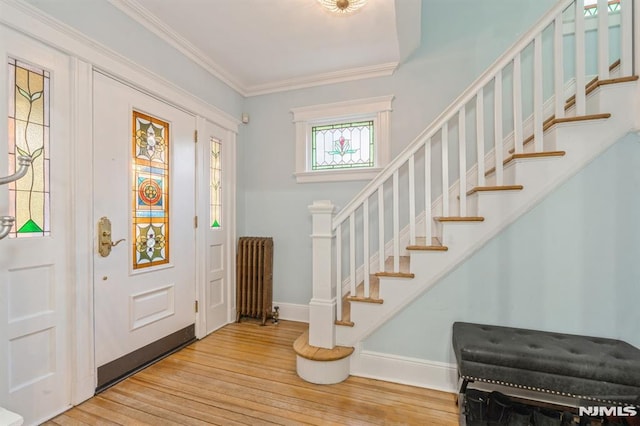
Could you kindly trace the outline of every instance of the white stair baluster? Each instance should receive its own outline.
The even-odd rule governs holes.
[[[383,183],[377,188],[378,198],[378,242],[379,242],[378,246],[379,264],[378,269],[381,273],[384,271],[385,255],[385,235],[384,212],[384,198]]]
[[[416,196],[415,181],[415,155],[411,155],[409,159],[409,224],[409,228],[410,238],[409,245],[416,245],[416,213],[415,200]]]
[[[481,87],[476,96],[476,135],[477,157],[478,186],[485,186],[485,153],[484,120],[484,99],[483,90]]]
[[[495,163],[496,185],[499,186],[503,185],[503,120],[503,111],[502,96],[503,92],[502,87],[502,70],[499,70],[495,76],[494,93],[494,151]]]
[[[517,54],[514,59],[513,68],[513,108],[514,130],[514,148],[516,153],[523,153],[523,128],[522,105],[522,87],[521,64],[521,55]]]
[[[633,0],[620,0],[621,37],[621,76],[631,76],[634,72],[633,60],[634,54],[633,32],[634,9]],[[636,60],[640,60],[640,43],[637,43],[636,50]],[[640,17],[636,11],[636,22],[639,23]],[[640,9],[637,5],[636,9]]]
[[[577,1],[575,7],[575,45],[576,93],[575,101],[576,109],[575,116],[582,116],[586,114],[586,100],[585,87],[586,83],[585,66],[585,26],[583,5],[582,1]]]
[[[467,216],[467,197],[466,193],[467,189],[467,181],[466,148],[466,127],[465,106],[462,106],[458,114],[458,124],[459,146],[459,197],[460,202],[459,207],[460,212],[459,216]]]
[[[424,190],[425,196],[425,238],[426,240],[425,245],[431,245],[433,234],[433,226],[432,222],[433,214],[432,210],[431,191],[431,139],[429,138],[426,142],[424,147],[425,153],[424,155],[425,169],[424,173],[425,177],[425,186]]]
[[[442,216],[447,217],[449,216],[449,176],[448,153],[448,123],[445,122],[443,126],[441,131],[442,139],[441,159],[442,173]]]
[[[543,100],[543,77],[542,54],[542,37],[539,33],[534,40],[534,83],[533,87],[534,101],[534,152],[540,152],[544,151],[543,138],[544,129],[543,128],[544,123]]]
[[[363,209],[363,258],[364,280],[364,297],[366,298],[370,297],[370,270],[369,247],[369,200],[368,198],[364,200]]]
[[[351,295],[354,296],[356,295],[356,289],[357,285],[356,278],[356,269],[355,236],[355,211],[349,217],[349,276]]]
[[[343,296],[342,269],[342,225],[338,225],[335,232],[336,232],[336,283],[336,318],[338,321],[342,320],[342,300]]]
[[[399,232],[400,234],[399,225],[399,186],[398,179],[399,173],[397,168],[393,174],[393,253],[394,259],[393,272],[399,272],[400,257],[399,248]]]
[[[608,0],[598,0],[597,5],[597,19],[598,27],[597,31],[598,43],[598,78],[601,80],[605,80],[609,78],[609,68],[610,64],[609,57],[609,25]]]
[[[565,115],[565,104],[564,81],[564,69],[563,46],[564,41],[563,32],[563,15],[561,14],[554,20],[554,104],[555,118],[563,118]]]

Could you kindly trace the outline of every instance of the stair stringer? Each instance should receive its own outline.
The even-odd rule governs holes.
[[[515,160],[505,168],[505,178],[524,186],[524,190],[488,193],[476,193],[478,214],[485,218],[484,222],[436,223],[436,233],[449,251],[433,252],[411,251],[411,272],[415,274],[415,279],[380,277],[380,298],[384,300],[383,304],[351,302],[351,319],[354,323],[354,327],[336,326],[336,344],[359,347],[360,343],[418,297],[427,291],[451,271],[517,219],[536,205],[552,191],[574,175],[626,134],[639,128],[638,121],[640,91],[638,81],[599,87],[594,95],[599,110],[612,114],[608,119],[557,124],[545,134],[545,145],[566,151],[566,156],[558,157]],[[352,356],[352,364],[357,364],[353,358],[360,355],[356,350]]]

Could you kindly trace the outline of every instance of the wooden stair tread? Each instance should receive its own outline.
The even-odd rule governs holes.
[[[543,121],[543,131],[547,130],[555,124],[580,121],[602,119],[608,118],[612,115],[606,113],[600,114],[592,114],[574,117],[565,117],[558,119],[553,115]],[[600,86],[636,81],[639,79],[639,76],[628,76],[602,80],[595,77],[585,85],[585,95],[588,95]],[[571,95],[565,103],[564,111],[568,110],[575,105],[575,95]],[[534,137],[535,136],[531,135],[522,141],[524,146],[533,141]],[[620,65],[620,61],[618,60],[609,66],[611,71]],[[515,152],[513,148],[508,152],[511,154]],[[485,175],[491,174],[488,171]]]
[[[517,154],[513,153],[510,156],[503,160],[503,165],[506,165],[512,161],[516,159],[540,158],[553,157],[558,157],[566,155],[566,151],[542,151],[544,152],[522,153]],[[488,176],[495,172],[495,166],[485,172],[485,176]]]
[[[409,278],[414,278],[416,275],[410,272],[410,256],[400,256],[399,263],[399,271],[395,272],[394,269],[394,257],[390,255],[385,261],[385,270],[374,273],[378,277],[386,277]]]
[[[354,347],[336,346],[332,349],[317,347],[309,345],[309,332],[306,331],[294,341],[293,347],[296,354],[304,358],[315,361],[335,361],[343,359],[349,356],[353,353]]]
[[[354,295],[347,294],[346,300],[350,302],[354,301],[358,302],[373,303],[382,304],[383,300],[379,298],[379,278],[374,274],[369,275],[369,297],[364,297],[364,281],[360,282],[356,287],[356,294]]]
[[[557,124],[573,122],[588,121],[593,120],[606,119],[611,117],[611,113],[602,113],[600,114],[592,114],[580,116],[567,117],[561,118],[555,118],[555,115],[552,116],[543,122],[543,133],[552,127]],[[534,135],[531,135],[523,141],[523,147],[531,143],[534,139]],[[509,151],[510,154],[515,152],[515,148],[511,148]]]
[[[621,83],[628,82],[637,81],[639,76],[629,76],[627,77],[620,77],[609,79],[599,80],[597,76],[589,82],[585,87],[585,96],[590,94],[596,89],[601,86]],[[575,95],[573,95],[565,102],[565,110],[569,109],[575,105]]]
[[[348,294],[342,297],[342,317],[340,320],[336,320],[335,323],[336,325],[340,325],[352,327],[356,324],[350,320],[351,305],[348,299]]]
[[[362,302],[366,303],[383,304],[384,300],[383,299],[368,297],[368,298],[356,296],[349,296],[348,299],[351,302]]]
[[[483,186],[475,187],[466,193],[467,195],[471,195],[475,193],[482,192],[504,191],[519,190],[523,189],[523,185],[504,185],[500,186]]]
[[[484,221],[484,217],[475,216],[463,217],[458,216],[454,216],[452,217],[434,217],[434,221],[435,220],[439,222],[480,222]]]
[[[407,250],[412,251],[448,251],[448,247],[443,245],[437,237],[432,237],[431,244],[427,244],[426,237],[416,237],[415,245],[410,245],[406,247]]]

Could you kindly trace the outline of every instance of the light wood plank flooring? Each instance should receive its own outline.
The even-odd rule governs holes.
[[[303,323],[282,321],[277,325],[260,326],[256,321],[244,320],[239,324],[231,324],[203,339],[143,370],[76,407],[49,421],[45,425],[145,425],[203,425],[207,424],[230,425],[370,425],[457,425],[457,411],[454,394],[356,377],[351,377],[342,383],[334,385],[316,385],[305,382],[296,375],[296,362],[292,343],[308,326]]]

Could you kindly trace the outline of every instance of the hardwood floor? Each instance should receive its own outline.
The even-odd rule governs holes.
[[[145,425],[203,425],[207,424],[230,425],[303,425],[457,425],[457,409],[453,394],[352,376],[344,382],[334,385],[316,385],[305,382],[296,375],[296,362],[292,343],[308,326],[303,323],[282,321],[277,325],[260,326],[258,322],[244,321],[239,324],[230,324],[201,340],[141,371],[76,407],[49,421],[45,425]]]

